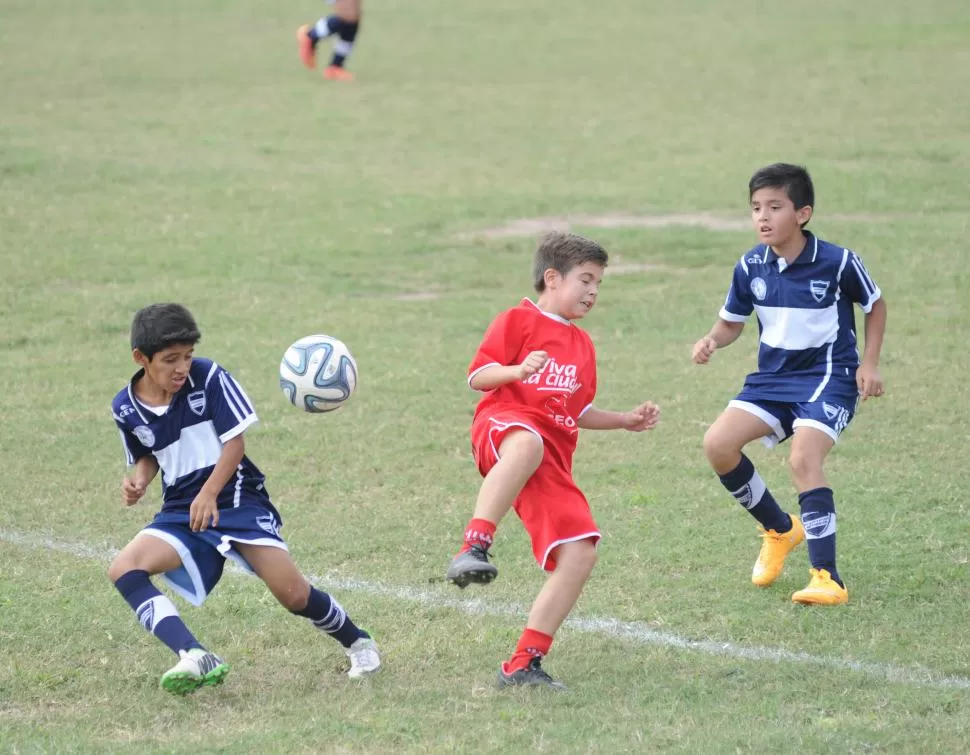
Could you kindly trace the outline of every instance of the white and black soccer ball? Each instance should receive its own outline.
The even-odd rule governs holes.
[[[328,335],[318,334],[301,338],[290,346],[284,354],[280,366],[280,386],[291,404],[307,412],[314,413],[330,412],[339,408],[355,393],[358,377],[358,370],[356,362],[346,345],[341,341]]]

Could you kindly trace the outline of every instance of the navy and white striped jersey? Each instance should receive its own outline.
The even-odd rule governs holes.
[[[242,433],[258,421],[254,408],[240,385],[229,372],[208,359],[194,357],[186,382],[165,409],[150,408],[136,398],[132,385],[143,375],[143,369],[135,374],[127,387],[117,394],[112,403],[113,416],[121,434],[128,464],[132,464],[152,453],[159,464],[163,493],[163,510],[187,509],[210,475],[222,452],[223,444]],[[233,476],[216,498],[219,508],[235,507],[248,500],[269,500],[264,485],[264,474],[245,456]]]
[[[854,392],[859,357],[853,307],[856,302],[867,314],[882,294],[859,257],[851,251],[816,238],[813,234],[806,232],[806,247],[790,266],[767,245],[759,245],[744,254],[735,267],[731,286],[719,317],[730,322],[745,322],[753,310],[758,318],[760,337],[758,371],[746,377],[745,392],[769,401],[794,402],[816,401],[826,388],[840,384],[848,391]]]

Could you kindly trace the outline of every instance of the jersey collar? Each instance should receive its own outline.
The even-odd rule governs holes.
[[[530,299],[524,298],[522,301],[523,304],[527,303],[533,306],[539,313],[552,320],[559,323],[571,326],[573,324],[569,320],[553,313],[551,313],[541,309],[537,304]]]
[[[134,385],[145,373],[144,368],[140,368],[132,377],[129,382],[127,389],[128,395],[132,405],[143,422],[147,425],[149,421],[141,410],[142,403],[136,396],[134,392]],[[185,383],[177,393],[172,396],[172,403],[180,395],[195,387],[194,381],[192,377],[190,369]]]
[[[790,265],[801,265],[811,264],[816,261],[818,252],[818,239],[810,231],[801,231],[806,240],[805,246],[798,256]],[[779,267],[783,270],[789,266],[784,259],[777,254],[772,247],[766,245],[765,263],[769,263],[779,262]]]

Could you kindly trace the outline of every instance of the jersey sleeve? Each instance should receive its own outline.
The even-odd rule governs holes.
[[[735,267],[730,287],[724,303],[719,313],[720,319],[730,322],[745,323],[753,311],[753,307],[747,270],[742,259]]]
[[[241,434],[258,420],[254,407],[240,384],[228,371],[214,363],[207,376],[204,389],[208,412],[221,442],[224,443]]]
[[[860,305],[864,312],[868,314],[871,310],[873,305],[881,296],[881,291],[872,279],[861,258],[853,252],[846,250],[847,257],[842,269],[839,281],[839,289],[846,294],[850,300]]]
[[[113,417],[120,434],[128,466],[133,465],[142,458],[151,454],[151,450],[147,448],[139,441],[125,421],[113,410]]]
[[[524,342],[524,333],[516,325],[511,310],[498,315],[489,326],[468,369],[469,383],[476,374],[487,367],[496,365],[505,366],[515,364]]]

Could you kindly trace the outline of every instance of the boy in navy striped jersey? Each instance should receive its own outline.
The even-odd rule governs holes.
[[[246,456],[243,433],[258,420],[245,391],[229,372],[210,360],[194,356],[194,346],[202,337],[190,312],[179,304],[155,304],[137,311],[130,330],[133,359],[141,368],[112,401],[113,416],[121,435],[130,472],[121,483],[124,504],[135,505],[160,470],[163,504],[151,523],[132,539],[111,563],[109,577],[144,626],[179,656],[178,663],[162,676],[160,684],[167,691],[181,695],[222,682],[230,666],[202,646],[184,624],[173,602],[152,585],[150,577],[157,574],[174,592],[199,606],[219,581],[227,556],[261,578],[285,609],[308,620],[343,644],[351,664],[349,676],[358,677],[378,670],[381,662],[373,639],[353,623],[336,599],[310,585],[295,565],[279,532],[283,523],[266,490],[262,473]]]
[[[837,605],[848,601],[848,592],[836,568],[835,545],[836,521],[834,498],[823,471],[824,460],[855,413],[858,401],[884,394],[879,362],[886,321],[886,303],[858,255],[849,250],[819,239],[804,229],[813,215],[814,189],[810,176],[803,167],[780,163],[757,170],[748,184],[752,220],[761,243],[744,254],[735,267],[730,290],[713,329],[695,344],[692,357],[696,364],[706,364],[715,350],[736,341],[752,311],[757,315],[760,333],[758,370],[747,377],[742,390],[704,435],[705,454],[725,487],[760,524],[764,540],[752,574],[753,584],[769,587],[779,575],[789,551],[806,539],[811,566],[809,586],[792,594],[793,603]],[[800,517],[783,512],[742,450],[747,443],[759,438],[770,447],[785,440],[791,435],[790,471],[798,493]],[[865,314],[865,345],[860,362],[853,308],[857,303]]]

